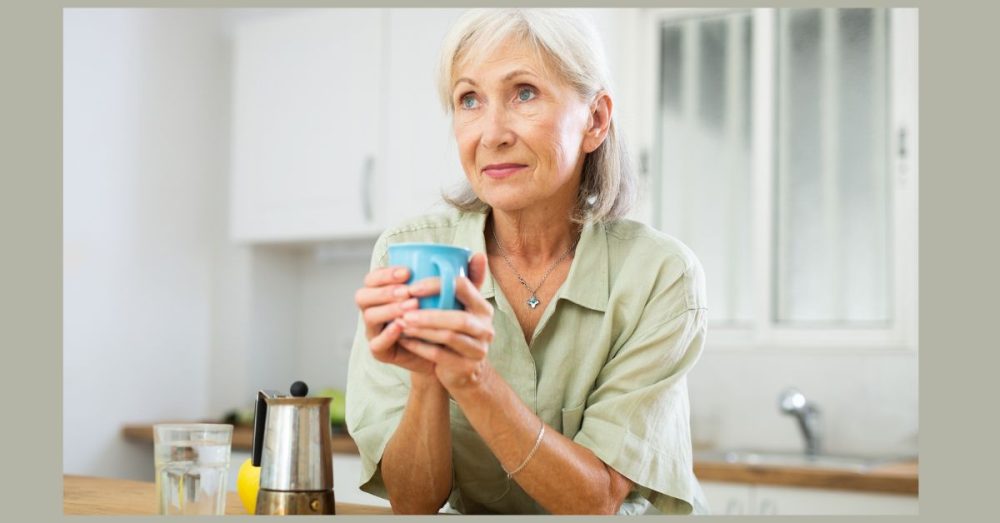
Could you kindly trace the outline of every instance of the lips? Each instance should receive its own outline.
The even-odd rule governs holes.
[[[482,171],[485,176],[495,179],[501,179],[506,178],[515,174],[526,168],[527,166],[523,164],[509,163],[500,163],[498,164],[491,164],[484,167]]]

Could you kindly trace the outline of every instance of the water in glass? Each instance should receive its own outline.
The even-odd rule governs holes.
[[[157,445],[155,450],[156,488],[160,514],[179,515],[224,515],[228,467],[229,463],[230,445],[228,441],[195,440],[190,441],[168,441]]]

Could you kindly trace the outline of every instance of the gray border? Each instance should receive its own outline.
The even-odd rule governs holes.
[[[921,172],[921,367],[926,370],[921,381],[921,515],[929,518],[975,516],[986,512],[995,496],[996,466],[987,420],[997,409],[984,403],[997,359],[987,326],[996,312],[997,278],[985,275],[997,265],[996,233],[985,225],[998,223],[993,195],[998,193],[995,162],[987,162],[986,153],[994,151],[996,104],[987,105],[1000,91],[991,48],[996,49],[997,6],[983,3],[882,2],[865,2],[865,5],[920,7]],[[4,420],[6,461],[0,485],[6,499],[17,498],[5,511],[31,520],[61,516],[61,390],[61,289],[61,8],[65,6],[155,6],[163,2],[38,2],[24,2],[4,10],[0,40],[4,74],[2,107],[4,130],[2,213],[6,255],[0,275],[5,320],[0,331],[8,357],[4,366],[5,390],[9,391]],[[268,6],[280,2],[216,1],[213,6]],[[632,2],[623,6],[684,6],[694,2]],[[461,7],[474,2],[424,2],[425,7]],[[604,2],[545,2],[562,6],[601,6]],[[299,5],[362,5],[358,2],[294,2]],[[169,6],[204,6],[204,2],[188,0]],[[804,6],[818,4],[781,2],[769,5]],[[402,2],[381,2],[380,6],[407,6]],[[848,1],[824,4],[856,6]],[[966,359],[974,349],[983,355]],[[947,368],[957,360],[961,369]],[[724,5],[752,5],[733,1]]]

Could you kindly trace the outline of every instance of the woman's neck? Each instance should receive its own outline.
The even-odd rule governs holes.
[[[571,213],[569,209],[526,209],[513,212],[506,212],[493,209],[487,223],[487,239],[493,239],[494,234],[507,255],[525,262],[530,265],[546,264],[560,257],[575,244],[579,236],[581,227],[570,219]]]

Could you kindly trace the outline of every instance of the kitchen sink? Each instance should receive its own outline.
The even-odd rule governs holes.
[[[823,454],[810,456],[800,452],[763,451],[747,450],[730,450],[726,451],[696,451],[693,456],[696,461],[716,463],[724,463],[763,466],[809,468],[835,469],[859,472],[864,472],[883,465],[913,460],[913,456],[883,456],[879,457],[847,455]]]

